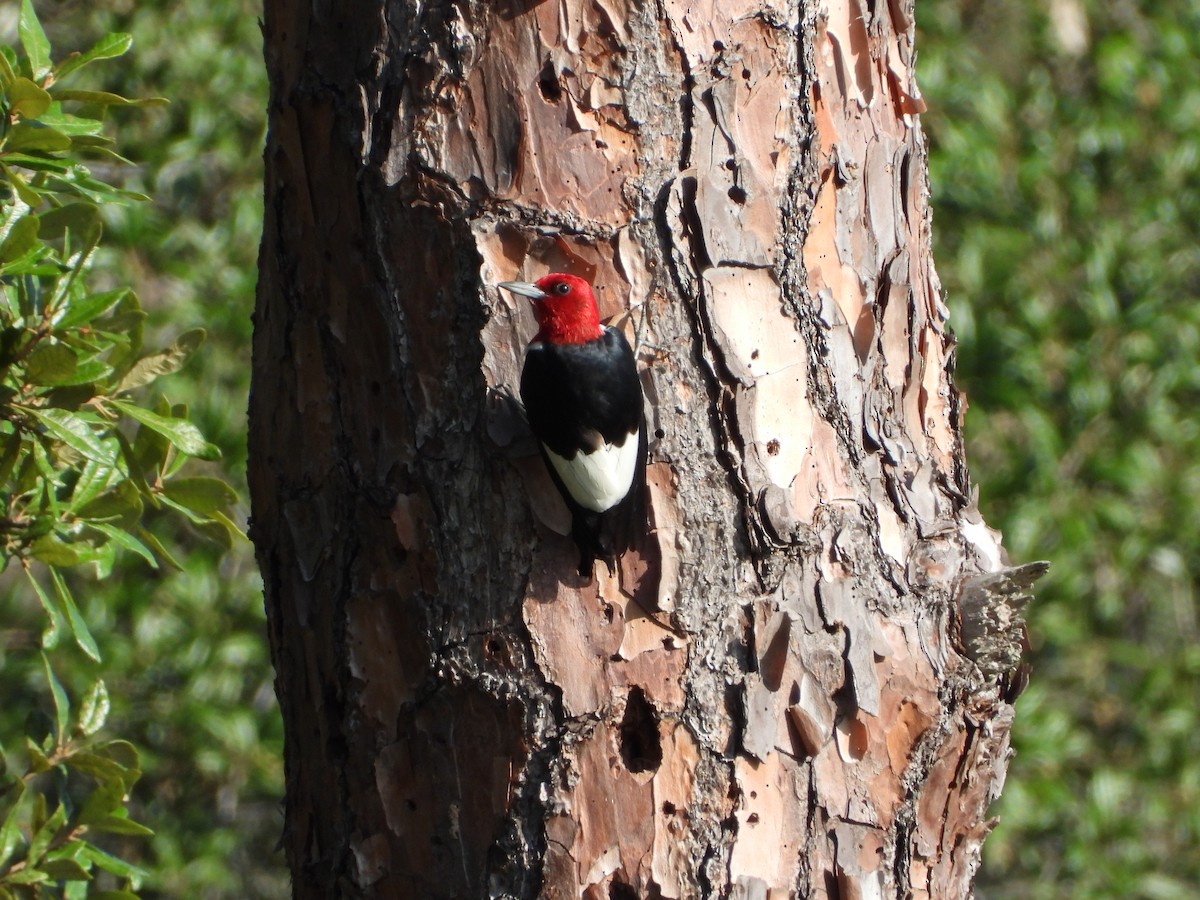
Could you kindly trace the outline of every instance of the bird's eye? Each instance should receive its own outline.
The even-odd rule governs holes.
[[[555,293],[562,295],[568,294],[570,290],[570,285],[564,282],[557,283],[554,288]]]

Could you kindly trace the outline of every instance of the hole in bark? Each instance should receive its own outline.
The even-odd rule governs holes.
[[[639,900],[637,893],[631,886],[620,882],[613,881],[609,887],[609,896],[610,900]]]
[[[736,185],[731,187],[728,192],[729,198],[739,205],[744,205],[747,199],[747,192],[742,188]]]
[[[546,102],[557,103],[562,99],[562,89],[559,83],[557,73],[554,68],[552,62],[548,59],[540,72],[538,82],[539,89]]]
[[[713,49],[719,52],[725,50],[725,45],[719,40],[715,40],[713,43]]]
[[[662,810],[663,814],[668,815],[672,815],[676,813],[676,808],[673,803],[668,801],[664,801],[662,805]]]
[[[628,771],[636,773],[656,770],[662,764],[662,749],[659,741],[658,716],[640,688],[635,687],[630,691],[620,729],[621,751],[622,759]]]
[[[750,79],[751,74],[750,70],[744,67],[741,73],[741,77],[746,80]]]
[[[654,431],[656,439],[661,439],[665,437],[665,433],[663,429],[659,428]]]

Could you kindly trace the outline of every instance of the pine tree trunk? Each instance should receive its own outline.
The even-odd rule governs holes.
[[[914,80],[912,3],[591,0],[319,3],[267,0],[264,31],[272,88],[250,427],[254,524],[286,736],[286,848],[298,898],[966,897],[1007,763],[1022,603],[1032,570],[1002,571],[1002,550],[973,507],[961,443],[962,402],[950,380],[954,347],[931,258],[921,103]],[[533,324],[530,311],[493,284],[551,271],[583,273],[639,349],[650,427],[651,532],[644,551],[624,557],[617,577],[578,578],[563,508],[511,400]]]

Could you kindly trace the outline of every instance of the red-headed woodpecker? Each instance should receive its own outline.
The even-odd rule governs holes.
[[[601,324],[592,289],[584,279],[569,274],[551,273],[534,282],[504,282],[499,287],[531,299],[539,328],[526,353],[519,391],[550,475],[572,514],[572,536],[581,553],[580,575],[590,576],[596,558],[604,560],[612,573],[616,558],[639,541],[645,527],[645,474],[647,441],[642,392],[631,347],[619,331]]]

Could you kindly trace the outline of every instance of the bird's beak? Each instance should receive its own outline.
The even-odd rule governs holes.
[[[519,295],[527,297],[532,301],[542,300],[546,295],[536,284],[528,282],[515,282],[502,282],[497,284],[498,287]]]

